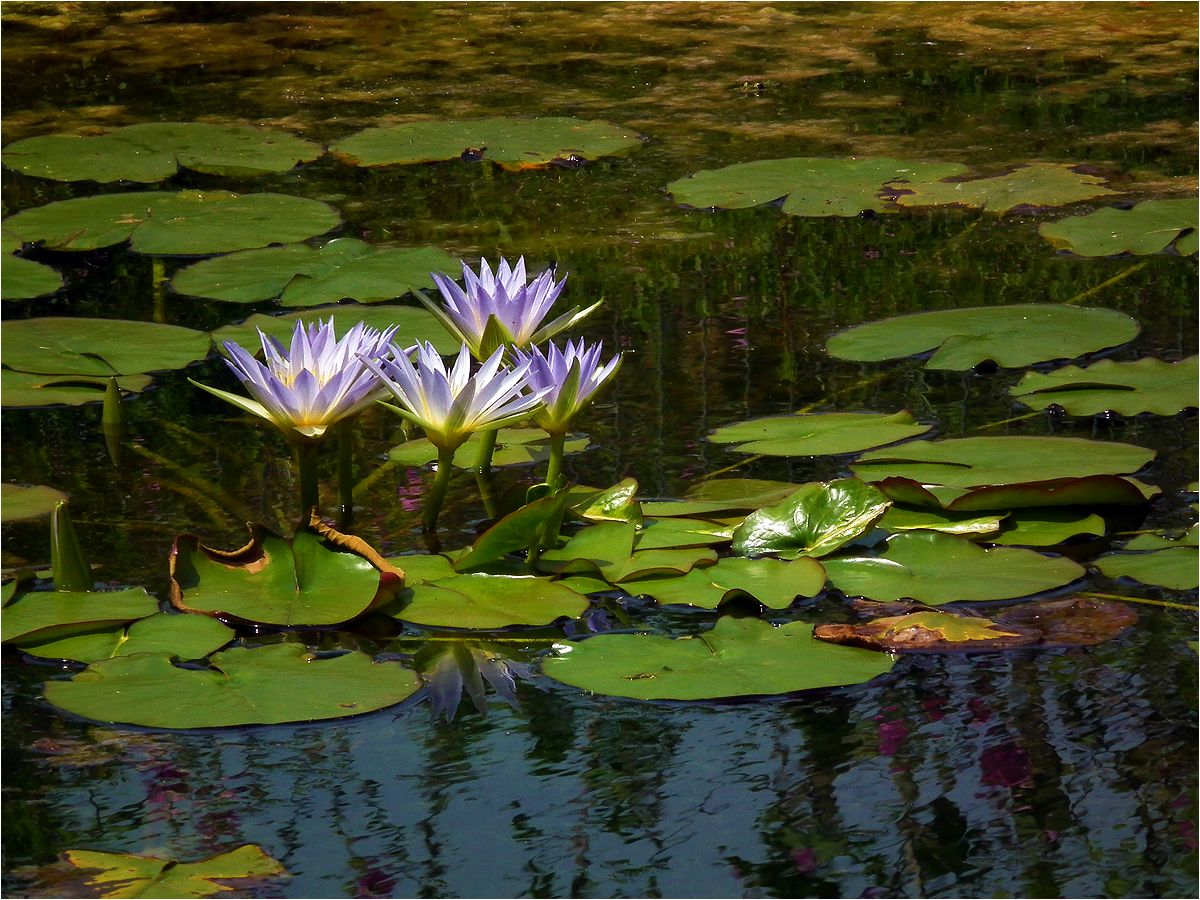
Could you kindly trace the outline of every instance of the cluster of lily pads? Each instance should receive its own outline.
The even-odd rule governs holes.
[[[87,667],[44,686],[47,702],[88,719],[165,728],[196,728],[337,718],[376,711],[425,691],[449,715],[464,690],[482,709],[487,687],[512,700],[515,680],[532,671],[594,693],[658,701],[757,696],[865,682],[892,670],[898,652],[1076,645],[1109,639],[1136,618],[1112,598],[1078,593],[1096,576],[1195,590],[1198,531],[1131,534],[1123,547],[1082,564],[1058,551],[1137,520],[1162,491],[1135,476],[1154,461],[1154,451],[1130,444],[1062,437],[930,438],[936,427],[907,412],[803,412],[727,425],[708,437],[747,456],[831,456],[846,460],[845,478],[802,484],[742,478],[703,478],[682,499],[644,498],[632,479],[604,488],[570,485],[561,473],[573,421],[618,369],[597,344],[551,342],[596,306],[550,315],[564,285],[552,270],[528,277],[523,262],[462,267],[463,285],[444,275],[447,256],[434,248],[375,248],[351,238],[307,245],[341,220],[327,204],[283,195],[147,191],[66,200],[19,213],[3,223],[7,246],[86,251],[126,241],[142,254],[228,253],[180,270],[174,289],[227,302],[307,307],[349,298],[357,305],[251,319],[207,333],[157,322],[45,317],[6,322],[2,372],[5,406],[106,401],[117,417],[121,394],[144,391],[156,371],[181,368],[219,349],[250,397],[207,385],[199,387],[277,425],[296,451],[303,523],[289,536],[252,523],[248,544],[226,550],[182,534],[171,550],[169,609],[140,587],[97,592],[61,495],[5,485],[4,507],[51,508],[52,580],[21,573],[4,585],[3,641],[35,657],[74,661]],[[415,467],[435,463],[422,525],[434,537],[447,483],[456,468],[476,470],[485,504],[491,466],[531,460],[530,445],[546,447],[547,468],[515,510],[486,509],[493,523],[466,547],[389,557],[321,517],[314,454],[377,401],[423,430],[424,437],[391,450],[391,458]],[[1004,176],[968,179],[962,166],[875,159],[748,162],[670,184],[676,201],[703,209],[779,202],[790,215],[845,215],[951,203],[996,211],[1110,195],[1100,179],[1064,166],[1026,166]],[[1011,369],[1083,357],[1133,341],[1139,324],[1116,310],[1034,304],[921,313],[862,325],[831,336],[826,350],[839,359],[875,363],[926,353],[929,368],[965,371],[986,361]],[[5,164],[41,177],[153,182],[183,166],[220,175],[278,171],[320,156],[321,147],[215,126],[138,126],[90,138],[38,137],[5,148]],[[416,124],[365,131],[330,148],[343,161],[369,166],[450,158],[485,159],[516,169],[628,150],[639,138],[602,123],[484,121]],[[1054,404],[1069,414],[1173,415],[1196,404],[1197,359],[1069,365],[1025,374],[1012,396],[1035,410]],[[1049,233],[1080,252],[1195,252],[1195,201],[1145,201],[1102,228],[1155,232],[1154,241],[1104,243]],[[664,608],[695,624],[681,638],[649,631],[651,613]],[[1071,591],[1073,596],[984,614],[969,605]],[[845,600],[870,621],[810,623],[796,618],[810,605],[844,620]],[[551,151],[529,150],[528,129],[553,135]],[[410,292],[423,307],[381,305]],[[341,483],[340,503],[352,507],[349,485]],[[113,168],[125,156],[143,169]]]

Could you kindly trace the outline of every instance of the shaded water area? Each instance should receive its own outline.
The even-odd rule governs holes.
[[[569,274],[564,303],[605,302],[575,333],[628,352],[618,379],[578,423],[591,444],[565,463],[570,480],[600,487],[634,476],[645,498],[676,498],[712,472],[803,482],[847,476],[848,457],[749,458],[705,439],[717,426],[792,410],[911,411],[943,436],[1062,435],[1138,444],[1159,453],[1142,477],[1164,495],[1110,528],[1110,535],[1055,548],[1086,561],[1117,543],[1114,532],[1191,526],[1197,463],[1196,410],[1173,416],[1033,415],[1009,395],[1019,370],[932,371],[916,359],[862,365],[830,357],[824,343],[839,328],[909,312],[1034,302],[1097,305],[1135,316],[1143,332],[1109,357],[1177,360],[1197,352],[1196,259],[1172,254],[1087,258],[1057,253],[1036,229],[1063,210],[931,208],[846,218],[785,216],[777,206],[712,212],[679,207],[664,186],[698,170],[784,156],[880,156],[960,162],[985,175],[1030,162],[1084,164],[1136,200],[1196,193],[1195,4],[337,4],[5,4],[1,10],[4,140],[160,120],[247,123],[280,127],[320,143],[414,116],[551,115],[613,121],[646,137],[631,153],[575,166],[516,172],[465,161],[359,170],[328,156],[285,174],[242,179],[180,172],[165,187],[283,192],[331,202],[345,220],[335,234],[383,244],[434,245],[471,261],[524,255],[534,272],[553,263]],[[102,726],[61,714],[41,697],[42,683],[66,671],[5,648],[4,890],[7,895],[73,896],[78,887],[52,865],[65,848],[85,848],[193,859],[257,843],[290,873],[254,886],[255,897],[489,896],[792,897],[1196,896],[1196,622],[1195,595],[1090,573],[1080,589],[1177,605],[1136,604],[1138,625],[1095,648],[903,656],[891,673],[866,684],[759,700],[657,704],[588,694],[532,673],[518,683],[516,708],[493,696],[485,718],[467,703],[447,722],[419,701],[336,722],[183,732]],[[215,548],[241,546],[247,517],[284,530],[296,515],[292,457],[276,429],[251,424],[186,381],[234,386],[216,355],[127,402],[132,445],[114,467],[99,429],[100,407],[4,410],[2,480],[63,489],[99,580],[168,594],[167,555],[177,534],[198,533]],[[274,305],[238,306],[173,294],[164,282],[192,258],[139,256],[120,245],[103,251],[31,253],[65,272],[66,289],[48,298],[4,303],[4,318],[81,315],[164,321],[208,331]],[[357,532],[388,556],[421,549],[420,510],[431,472],[384,462],[403,435],[394,415],[368,410],[356,438]],[[55,182],[4,172],[4,215],[60,199],[137,187]],[[455,479],[442,524],[447,548],[467,546],[484,519],[473,479]],[[4,567],[48,562],[45,521],[4,525]],[[852,621],[843,597],[833,592],[768,616],[773,621]],[[645,614],[662,632],[695,633],[716,614],[674,607]],[[513,658],[531,659],[549,640],[512,633]],[[314,633],[304,636],[325,650],[359,638]],[[522,487],[540,476],[520,466],[499,476]],[[332,491],[332,456],[321,480]]]

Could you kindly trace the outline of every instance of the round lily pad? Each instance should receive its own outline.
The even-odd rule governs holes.
[[[108,194],[59,201],[18,213],[4,221],[4,229],[26,243],[38,242],[55,250],[93,250],[129,241],[133,250],[141,253],[167,255],[204,255],[302,241],[329,231],[341,224],[340,216],[331,206],[316,200],[274,193],[240,195],[226,191],[186,191],[182,192],[145,192]]]
[[[458,264],[458,259],[434,247],[404,248],[377,248],[353,238],[339,238],[316,248],[303,244],[247,250],[199,262],[179,271],[171,281],[172,288],[179,293],[234,303],[254,303],[277,299],[284,307],[307,307],[350,299],[363,303],[377,303],[402,296],[414,290],[435,288],[430,272],[449,270]]]
[[[799,559],[789,562],[771,559],[749,559],[738,557],[727,557],[708,567],[693,569],[682,575],[633,579],[622,582],[621,589],[632,595],[652,596],[659,604],[678,604],[713,610],[732,597],[743,595],[751,596],[767,607],[780,610],[789,607],[797,597],[815,597],[825,586],[825,573],[820,563],[812,559]]]
[[[368,129],[337,142],[330,149],[336,156],[354,165],[373,166],[429,162],[461,158],[490,160],[507,169],[543,167],[553,163],[576,164],[625,151],[639,144],[642,138],[635,132],[601,121],[590,121],[566,117],[520,118],[495,117],[460,121],[439,120],[421,121]]]
[[[5,606],[0,625],[4,644],[19,640],[47,639],[143,618],[158,613],[158,602],[141,587],[114,591],[33,591],[23,594]]]
[[[781,456],[813,456],[846,454],[903,440],[928,432],[932,426],[920,424],[908,410],[892,414],[876,413],[796,413],[750,420],[721,427],[707,437],[713,442],[735,444],[734,450],[747,453]]]
[[[59,503],[67,498],[66,494],[51,487],[42,485],[26,486],[4,482],[0,487],[0,522],[10,522],[48,517]]]
[[[248,176],[287,171],[299,163],[311,161],[324,153],[321,146],[285,132],[244,125],[160,122],[131,125],[97,135],[84,136],[65,134],[43,135],[14,142],[4,147],[3,164],[27,175],[62,181],[90,180],[103,183],[118,181],[153,183],[173,176],[180,167],[217,175]]]
[[[889,601],[909,598],[931,605],[960,601],[986,601],[1018,598],[1063,586],[1083,576],[1086,570],[1069,559],[1048,557],[1030,550],[1001,547],[986,550],[962,538],[935,532],[909,532],[891,536],[882,556],[822,560],[832,585],[847,595]]]
[[[1153,358],[1144,358],[1133,362],[1099,361],[1088,367],[1069,366],[1046,373],[1028,372],[1011,391],[1012,395],[1030,408],[1043,409],[1051,405],[1060,406],[1072,415],[1092,415],[1111,410],[1127,416],[1148,413],[1169,416],[1198,405],[1198,384],[1200,380],[1200,358],[1192,356],[1175,363],[1169,363]]]
[[[466,574],[415,585],[384,611],[403,621],[434,627],[482,629],[493,630],[515,625],[545,625],[561,618],[577,618],[589,605],[586,597],[560,584],[533,576],[514,576],[479,574]]]
[[[38,262],[11,255],[6,257],[0,270],[0,299],[9,300],[34,298],[56,293],[63,285],[63,278],[56,269]]]
[[[315,658],[302,644],[282,643],[252,649],[239,646],[211,656],[209,668],[199,670],[176,667],[167,655],[146,653],[95,662],[69,681],[50,681],[43,687],[47,701],[73,714],[101,722],[114,722],[158,728],[186,729],[319,720],[359,715],[399,703],[415,693],[420,685],[417,675],[394,661],[375,662],[364,653],[351,652],[330,658]]]
[[[1099,515],[1066,509],[1039,509],[1014,512],[1005,517],[1001,533],[985,537],[984,542],[1010,546],[1047,547],[1056,545],[1078,536],[1102,537],[1105,533],[1105,522]]]
[[[199,659],[229,643],[235,636],[235,631],[209,616],[158,613],[139,620],[126,627],[109,628],[65,637],[17,642],[21,650],[34,656],[53,659],[66,659],[89,663],[105,659],[139,653],[159,653],[185,660]]]
[[[812,636],[812,625],[798,621],[779,627],[758,619],[723,617],[709,632],[677,639],[646,634],[606,634],[556,647],[559,655],[547,659],[542,666],[544,675],[594,693],[648,700],[685,700],[778,694],[862,683],[890,671],[894,663],[888,655],[816,641]]]
[[[1017,305],[943,310],[906,315],[856,326],[831,336],[826,348],[833,357],[865,363],[898,359],[934,350],[925,367],[963,372],[989,360],[1003,367],[1020,367],[1049,360],[1070,358],[1122,344],[1136,337],[1140,328],[1133,318],[1114,310],[1047,304]]]
[[[1084,215],[1041,224],[1039,231],[1057,249],[1088,257],[1108,256],[1123,253],[1144,255],[1162,252],[1173,244],[1180,255],[1196,254],[1196,231],[1200,214],[1200,202],[1197,198],[1148,200],[1137,204],[1130,209],[1106,208]]]
[[[5,368],[0,370],[0,405],[7,407],[36,407],[56,405],[76,406],[88,403],[104,401],[110,377],[75,375],[56,375],[22,372]],[[151,376],[140,374],[116,377],[118,387],[124,392],[137,393],[146,389],[153,382]]]
[[[1034,164],[1020,167],[1007,175],[966,180],[940,181],[929,180],[918,184],[896,185],[908,191],[897,198],[897,203],[903,206],[921,207],[943,205],[960,205],[1002,214],[1019,206],[1055,207],[1117,193],[1104,187],[1105,180],[1100,177],[1080,173],[1068,164]]]
[[[113,376],[182,368],[207,356],[212,342],[206,333],[179,326],[150,322],[94,318],[43,317],[5,322],[3,329],[3,365],[17,371],[56,375]]]
[[[1154,585],[1177,591],[1195,590],[1200,584],[1200,553],[1195,546],[1178,546],[1142,552],[1123,552],[1108,554],[1098,558],[1094,564],[1103,574],[1111,578],[1125,577],[1144,584]]]
[[[773,553],[785,559],[824,556],[864,534],[881,518],[891,505],[891,501],[877,489],[856,478],[847,478],[825,483],[817,482],[803,485],[783,503],[753,511],[733,533],[733,551],[745,557]]]
[[[667,188],[677,202],[696,208],[747,208],[786,198],[782,210],[788,214],[806,216],[856,216],[866,210],[883,211],[891,207],[884,195],[886,184],[934,180],[961,174],[967,169],[956,163],[934,163],[863,157],[847,159],[823,158],[793,158],[764,160],[737,164],[714,170],[705,170],[670,183]]]
[[[312,322],[334,320],[336,334],[343,334],[359,322],[363,322],[369,327],[381,330],[398,325],[393,341],[401,347],[408,347],[418,342],[430,341],[441,354],[450,354],[459,351],[462,342],[449,335],[432,314],[422,308],[387,304],[364,306],[342,306],[310,309],[279,315],[254,314],[239,324],[226,325],[213,332],[212,337],[219,347],[226,340],[231,340],[253,351],[261,346],[259,330],[288,345],[297,321]]]

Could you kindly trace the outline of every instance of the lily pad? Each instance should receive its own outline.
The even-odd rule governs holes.
[[[1083,576],[1085,569],[1068,559],[1047,557],[1031,550],[1001,547],[986,550],[960,537],[932,532],[909,532],[891,536],[882,556],[828,559],[822,561],[832,585],[848,596],[859,596],[885,601],[911,598],[932,606],[958,601],[986,601],[1018,598],[1063,586]]]
[[[901,441],[928,432],[932,426],[920,424],[908,410],[892,414],[874,413],[799,413],[755,419],[721,427],[708,436],[709,440],[717,443],[738,444],[733,449],[739,452],[780,456],[814,456],[846,454]]]
[[[1138,552],[1121,552],[1103,555],[1095,560],[1096,567],[1109,578],[1129,578],[1141,583],[1179,591],[1194,590],[1200,586],[1200,550],[1193,546],[1178,546],[1169,548]]]
[[[1069,366],[1047,373],[1028,372],[1010,392],[1017,400],[1034,409],[1044,409],[1051,405],[1060,406],[1072,415],[1086,416],[1111,411],[1130,416],[1145,413],[1169,416],[1198,405],[1200,366],[1196,355],[1170,364],[1154,358],[1144,358],[1134,362],[1099,361],[1088,367]]]
[[[646,519],[636,538],[636,548],[640,550],[703,547],[727,543],[731,541],[733,533],[733,526],[716,524],[700,519],[679,518]]]
[[[1126,314],[1114,310],[1078,307],[1062,304],[1029,304],[942,310],[911,314],[855,326],[830,337],[826,349],[833,357],[860,362],[894,360],[935,350],[924,366],[930,369],[965,371],[989,360],[1002,367],[1017,368],[1040,362],[1074,357],[1127,343],[1139,333],[1138,323]]]
[[[56,293],[63,285],[62,275],[55,269],[45,264],[15,256],[6,256],[0,269],[0,299],[6,300],[29,299]]]
[[[389,600],[403,584],[403,574],[358,538],[339,534],[330,528],[308,527],[299,529],[291,541],[257,525],[250,526],[252,540],[239,550],[221,551],[203,545],[195,535],[181,535],[176,541],[170,557],[171,603],[183,611],[232,617],[248,622],[286,626],[320,626],[344,623]]]
[[[60,181],[90,180],[102,183],[121,181],[153,183],[173,176],[180,167],[211,174],[240,177],[282,172],[323,155],[323,147],[286,132],[243,125],[159,122],[130,125],[101,134],[84,136],[65,134],[44,135],[18,141],[4,147],[4,164],[25,174]]]
[[[158,602],[141,587],[112,591],[33,591],[22,594],[5,606],[0,625],[3,642],[44,640],[144,618],[158,612]]]
[[[42,485],[32,486],[19,485],[5,482],[0,487],[0,521],[4,523],[48,517],[60,501],[67,499],[66,494],[51,487]]]
[[[757,206],[784,198],[783,211],[788,214],[806,216],[856,216],[867,210],[884,211],[892,206],[884,196],[885,184],[935,180],[961,174],[967,170],[959,164],[916,162],[885,158],[794,158],[763,160],[737,164],[714,170],[704,170],[670,183],[667,188],[677,202],[695,208],[715,208],[736,209]]]
[[[1035,511],[1021,510],[1006,516],[1001,534],[985,537],[986,542],[1007,546],[1054,546],[1076,536],[1089,536],[1102,537],[1106,531],[1105,522],[1099,515],[1068,510],[1042,509]]]
[[[455,562],[455,568],[460,571],[489,566],[503,559],[506,555],[519,551],[528,551],[529,560],[536,559],[543,547],[553,545],[557,540],[563,514],[568,498],[565,491],[560,491],[527,503],[502,518],[485,531]]]
[[[609,488],[601,490],[579,489],[572,490],[568,505],[572,514],[587,521],[597,522],[608,521],[632,522],[637,525],[643,522],[643,512],[636,498],[639,486],[634,478],[626,478],[617,484]]]
[[[404,571],[406,585],[410,586],[422,582],[434,581],[439,579],[453,577],[456,573],[450,560],[446,557],[439,554],[410,554],[388,558],[388,562]]]
[[[376,662],[361,652],[350,652],[331,658],[317,658],[300,644],[282,643],[253,648],[237,647],[213,655],[207,669],[187,669],[174,666],[167,655],[145,653],[95,662],[69,681],[49,681],[43,688],[47,701],[67,711],[92,720],[171,729],[186,729],[319,720],[359,715],[399,703],[415,693],[420,684],[416,674],[395,662]]]
[[[780,504],[755,511],[749,515],[733,534],[733,551],[739,555],[750,556],[774,553],[785,559],[825,556],[869,531],[891,506],[891,501],[877,489],[854,477],[825,483],[817,482],[806,484]]]
[[[60,317],[39,317],[5,322],[3,330],[3,365],[19,371],[54,375],[113,376],[182,368],[205,357],[211,348],[211,341],[206,333],[179,326],[150,322],[94,318]],[[34,389],[33,385],[25,384],[25,389]]]
[[[230,642],[235,636],[235,631],[209,616],[158,613],[139,620],[126,627],[109,628],[60,638],[20,641],[17,645],[24,652],[42,658],[75,660],[86,663],[139,653],[165,654],[183,660],[200,659]]]
[[[1039,231],[1057,249],[1088,257],[1108,256],[1123,253],[1138,255],[1159,253],[1174,244],[1180,255],[1196,254],[1196,232],[1200,211],[1198,198],[1147,200],[1137,204],[1130,209],[1106,208],[1084,215],[1041,224]]]
[[[987,513],[983,514],[963,513],[939,509],[919,509],[892,505],[877,523],[880,528],[893,533],[909,531],[930,531],[974,537],[993,535],[1000,530],[1002,521],[1006,519],[1007,513]]]
[[[781,501],[796,491],[800,484],[759,479],[711,479],[700,482],[690,487],[682,500],[643,501],[641,505],[644,515],[659,517],[681,516],[686,517],[704,517],[750,511]]]
[[[717,554],[705,548],[633,550],[637,531],[631,523],[606,522],[581,528],[562,548],[548,550],[540,555],[537,564],[542,571],[566,574],[590,574],[598,572],[611,584],[658,574],[683,574],[698,565],[716,562]]]
[[[80,869],[95,871],[85,882],[101,892],[100,897],[162,897],[185,898],[211,897],[233,889],[227,882],[286,875],[285,868],[256,845],[244,845],[234,850],[190,862],[129,854],[75,849],[65,851],[63,855],[67,862]]]
[[[850,647],[842,647],[814,640],[810,623],[795,622],[779,627],[759,619],[722,617],[709,632],[677,639],[645,634],[606,634],[556,647],[559,655],[548,659],[541,665],[544,675],[594,693],[650,700],[683,700],[766,695],[863,683],[891,670],[893,661],[885,655]]]
[[[1117,193],[1104,187],[1104,178],[1078,173],[1073,166],[1064,164],[1034,164],[1020,167],[1006,175],[968,180],[938,181],[929,180],[918,184],[894,185],[909,191],[896,198],[898,205],[914,207],[949,205],[960,205],[1002,214],[1020,206],[1055,207]]]
[[[499,429],[491,466],[500,467],[545,462],[549,457],[549,438],[546,432],[538,428],[515,427]],[[406,466],[419,467],[435,461],[438,456],[438,449],[426,438],[413,439],[388,450],[388,459]],[[475,432],[455,452],[453,462],[456,467],[466,469],[477,467],[483,438],[482,432]],[[569,454],[585,451],[590,443],[589,437],[572,437],[564,442],[564,452]]]
[[[429,120],[368,129],[336,142],[330,149],[334,155],[356,166],[375,166],[430,162],[462,158],[490,160],[507,169],[541,168],[554,163],[576,164],[620,153],[640,144],[642,138],[635,132],[601,121],[590,121],[566,117],[518,118],[493,117],[473,120]]]
[[[1114,475],[1093,475],[1077,478],[1068,477],[1037,481],[970,488],[924,485],[912,478],[893,476],[872,483],[894,501],[918,506],[925,505],[953,512],[965,512],[1021,508],[1096,505],[1140,505],[1160,494],[1161,490],[1136,479]]]
[[[417,342],[430,342],[442,354],[456,353],[461,345],[459,340],[450,336],[431,313],[422,308],[407,306],[381,304],[365,306],[341,306],[311,309],[279,315],[254,314],[240,323],[223,326],[212,333],[212,338],[219,346],[226,340],[231,340],[247,348],[257,348],[261,346],[259,330],[279,340],[286,346],[289,342],[297,321],[312,322],[334,320],[336,334],[343,334],[360,321],[380,331],[397,324],[396,342],[406,347]]]
[[[825,584],[825,573],[820,563],[812,559],[799,559],[789,562],[771,559],[753,560],[735,557],[723,558],[712,566],[693,569],[683,575],[625,580],[620,587],[629,594],[651,596],[660,604],[679,604],[714,610],[722,603],[735,596],[750,595],[765,606],[774,609],[786,609],[799,597],[813,597],[820,593]]]
[[[316,200],[274,193],[242,194],[219,191],[147,192],[108,194],[63,200],[23,211],[3,221],[5,230],[26,243],[38,242],[51,249],[70,251],[95,250],[129,241],[134,252],[164,255],[205,255],[265,246],[275,243],[296,243],[327,232],[341,224],[340,216],[331,206]]]
[[[510,576],[473,573],[418,584],[403,592],[397,600],[384,609],[387,614],[410,623],[434,627],[492,630],[518,625],[528,626],[549,624],[561,618],[576,619],[589,607],[587,598],[564,585],[534,576]]]
[[[0,370],[0,405],[7,407],[36,407],[56,405],[67,405],[76,406],[94,402],[104,402],[110,377],[75,375],[57,375],[21,372],[5,368]],[[139,393],[149,387],[153,380],[149,375],[139,374],[117,377],[117,385],[124,393]]]
[[[234,303],[254,303],[277,299],[284,307],[307,307],[350,299],[363,303],[376,303],[398,298],[416,289],[432,289],[435,285],[429,272],[448,270],[458,264],[458,259],[435,247],[399,248],[377,248],[353,238],[338,238],[316,248],[303,244],[247,250],[195,263],[175,274],[170,286],[178,293]]]

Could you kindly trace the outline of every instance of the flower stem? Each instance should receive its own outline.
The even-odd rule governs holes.
[[[550,454],[545,482],[553,489],[562,471],[565,440],[565,433],[551,433],[550,438]]]
[[[342,528],[352,527],[354,503],[353,497],[354,487],[353,465],[354,417],[340,420],[337,426],[338,438],[338,493]]]
[[[453,467],[454,449],[439,448],[437,470],[434,481],[430,488],[426,501],[423,519],[423,530],[426,534],[437,532],[437,522],[441,507],[444,501]]]
[[[319,493],[317,471],[317,444],[305,442],[296,444],[296,453],[299,473],[300,495],[300,504],[302,517],[306,519],[312,510],[319,507]]]
[[[497,440],[498,429],[491,429],[481,433],[480,449],[476,464],[480,472],[486,474],[490,472],[492,460]]]

